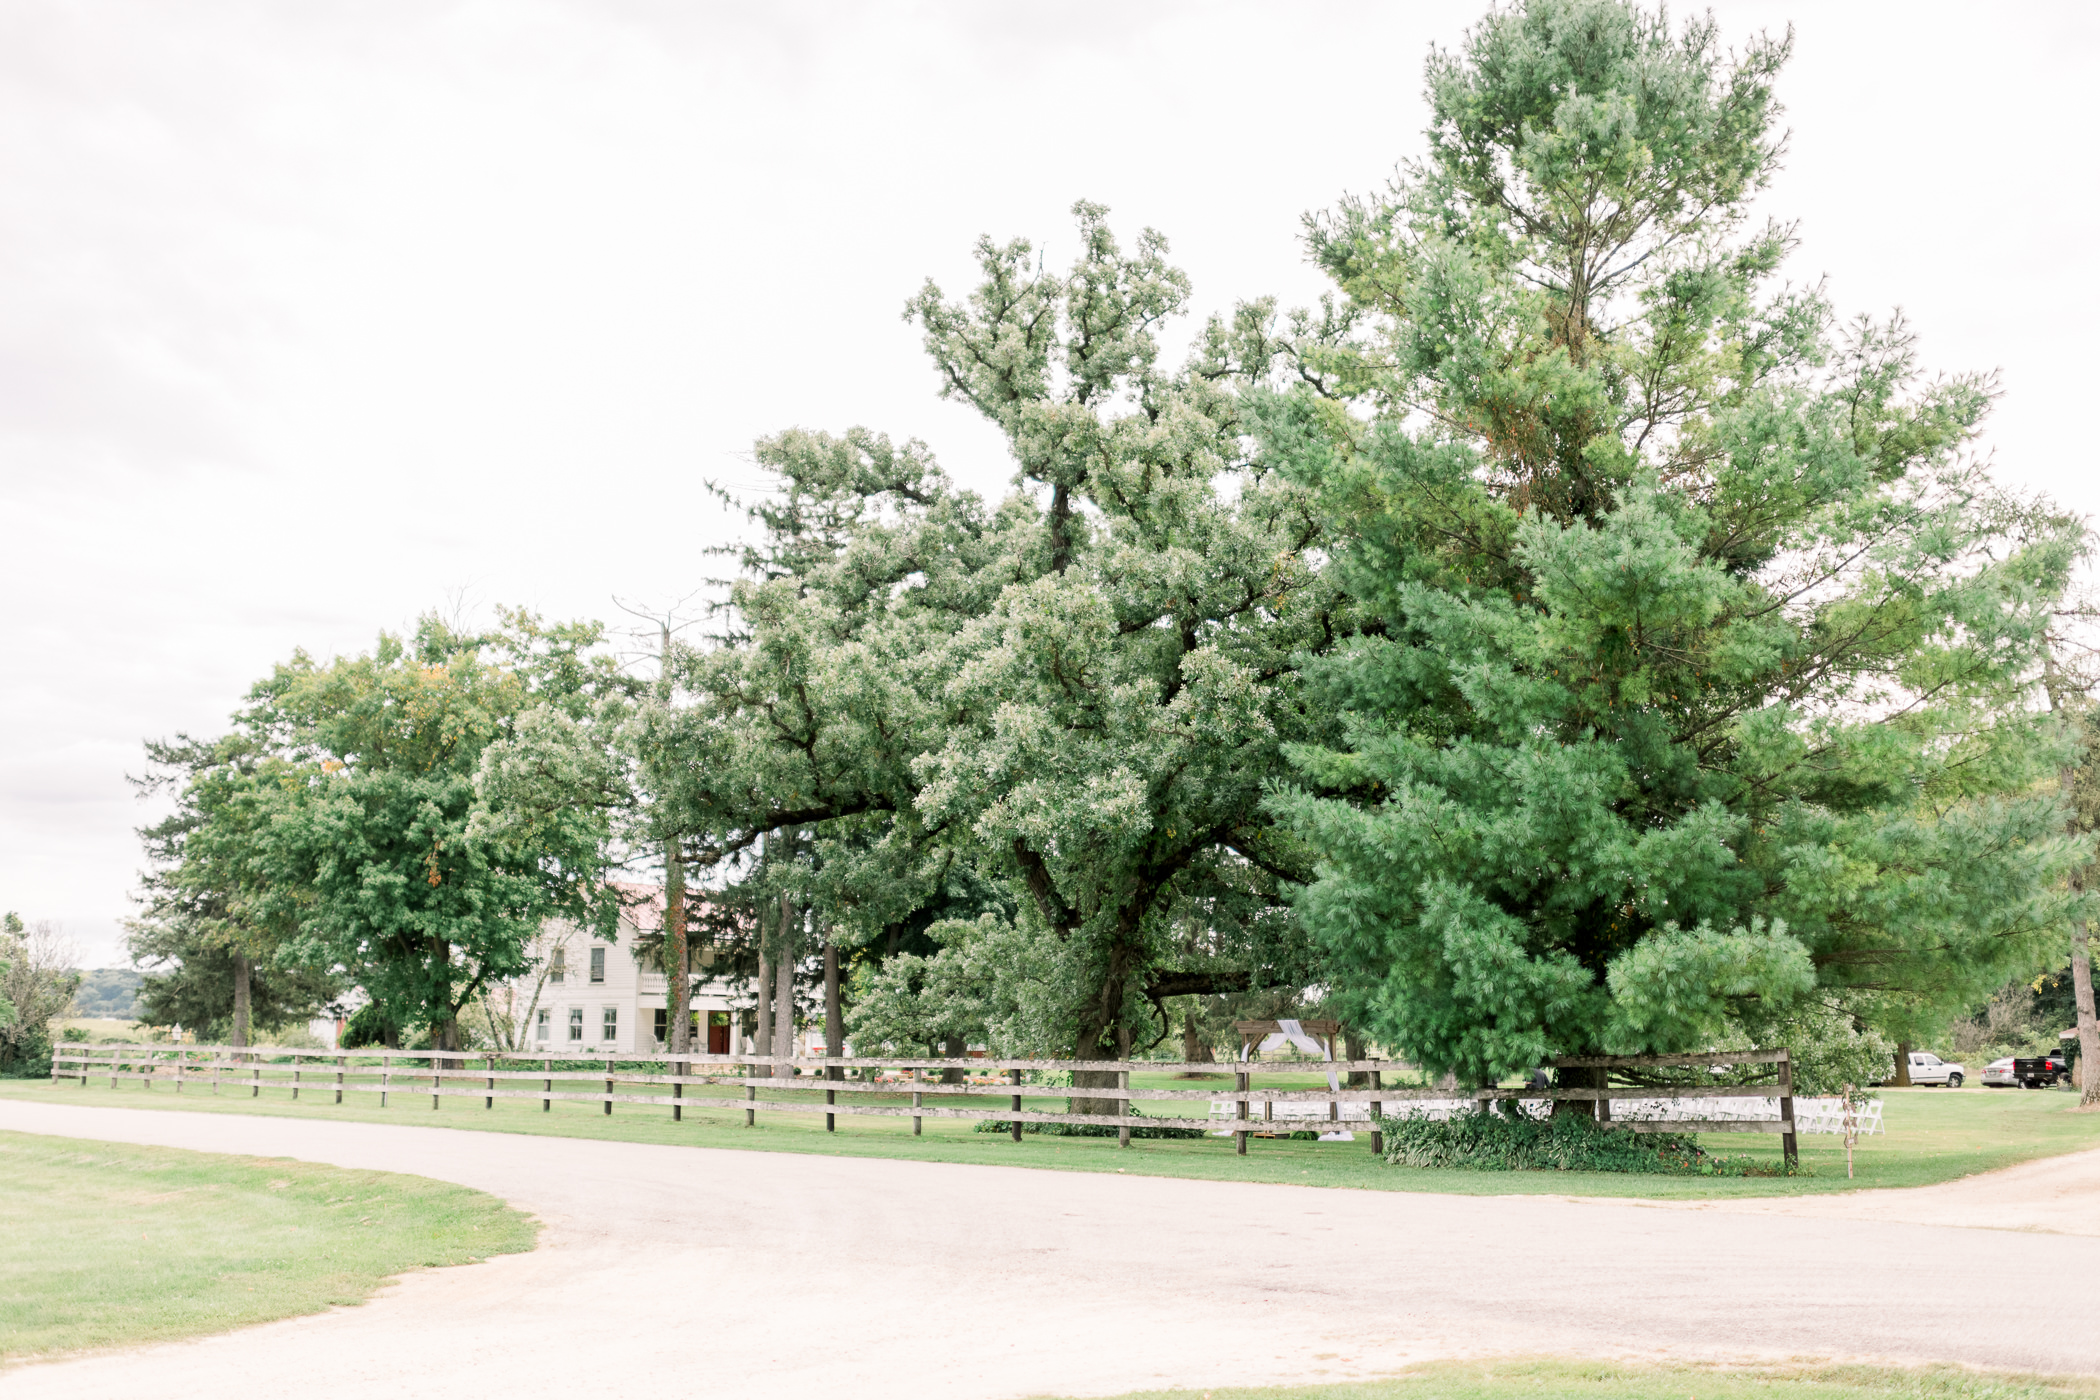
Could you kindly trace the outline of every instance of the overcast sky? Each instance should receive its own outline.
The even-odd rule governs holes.
[[[9,3],[0,7],[0,657],[0,907],[65,923],[90,966],[117,960],[145,813],[127,788],[145,736],[216,732],[252,680],[294,649],[354,652],[433,605],[526,603],[555,616],[616,617],[612,596],[658,604],[693,591],[730,524],[702,495],[705,478],[753,484],[749,443],[789,424],[923,437],[963,481],[996,493],[1010,472],[996,437],[936,391],[901,304],[928,275],[962,291],[975,237],[1028,235],[1063,259],[1076,197],[1110,204],[1118,230],[1159,227],[1196,283],[1200,313],[1263,292],[1304,303],[1321,290],[1298,245],[1300,214],[1377,185],[1421,147],[1420,69],[1429,45],[1456,43],[1479,3],[716,5],[685,3]],[[1721,4],[1728,38],[1795,25],[1797,54],[1781,83],[1791,153],[1766,207],[1803,223],[1795,277],[1826,278],[1841,309],[1908,312],[1935,367],[2004,372],[1990,439],[2005,477],[2100,509],[2089,449],[2096,191],[2092,107],[2100,27],[2085,4],[1832,4]]]

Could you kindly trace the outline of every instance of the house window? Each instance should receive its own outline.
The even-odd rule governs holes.
[[[552,950],[549,966],[549,982],[560,985],[565,982],[566,962],[566,947],[557,947]]]
[[[589,977],[590,982],[596,984],[605,982],[605,956],[606,950],[602,947],[595,947],[590,950]]]
[[[660,1044],[668,1044],[668,1010],[664,1008],[655,1008],[653,1015],[653,1030],[656,1041]],[[689,1031],[695,1040],[698,1036],[699,1022],[699,1012],[695,1010],[690,1012]]]
[[[581,1042],[584,1037],[584,1011],[581,1006],[569,1008],[568,1022],[569,1040],[573,1042]]]
[[[618,1025],[618,1007],[608,1006],[603,1008],[602,1019],[602,1039],[608,1043],[617,1039]]]
[[[550,1039],[551,1029],[551,1010],[546,1008],[537,1009],[535,1020],[535,1039],[544,1043]]]

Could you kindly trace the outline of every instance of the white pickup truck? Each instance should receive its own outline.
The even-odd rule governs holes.
[[[1931,1052],[1910,1052],[1909,1057],[1909,1079],[1914,1086],[1941,1085],[1958,1089],[1964,1083],[1965,1065],[1945,1062]]]

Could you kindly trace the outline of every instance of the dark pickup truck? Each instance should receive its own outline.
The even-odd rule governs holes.
[[[2071,1067],[2069,1059],[2060,1052],[2043,1056],[2031,1057],[2014,1057],[1993,1062],[1985,1070],[1984,1081],[1985,1087],[2009,1087],[2017,1085],[2030,1089],[2042,1089],[2050,1084],[2071,1084]]]

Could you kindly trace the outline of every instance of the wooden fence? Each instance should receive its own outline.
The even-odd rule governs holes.
[[[1030,1122],[1110,1127],[1125,1147],[1135,1126],[1229,1131],[1242,1155],[1251,1136],[1315,1127],[1321,1119],[1256,1120],[1251,1107],[1291,1101],[1326,1105],[1326,1122],[1343,1127],[1342,1105],[1366,1104],[1373,1152],[1384,1151],[1379,1119],[1414,1102],[1593,1101],[1600,1120],[1633,1132],[1783,1132],[1787,1160],[1796,1160],[1790,1063],[1786,1049],[1685,1056],[1574,1058],[1547,1062],[1559,1068],[1604,1068],[1608,1087],[1445,1090],[1385,1087],[1382,1076],[1406,1067],[1389,1060],[1242,1061],[1230,1064],[1036,1059],[805,1058],[727,1055],[563,1057],[531,1052],[339,1051],[261,1047],[63,1044],[54,1050],[52,1080],[138,1084],[171,1092],[288,1089],[292,1098],[376,1094],[382,1108],[392,1095],[429,1096],[433,1111],[446,1099],[531,1100],[549,1112],[556,1101],[597,1103],[609,1116],[617,1103],[669,1109],[678,1121],[686,1108],[743,1111],[746,1126],[755,1126],[758,1113],[822,1113],[831,1132],[840,1114],[911,1119],[915,1136],[926,1118],[1008,1122],[1015,1142]],[[1609,1086],[1610,1075],[1660,1066],[1772,1065],[1781,1112],[1775,1120],[1612,1120],[1609,1107],[1614,1100],[1757,1096],[1759,1089],[1741,1085]],[[1232,1074],[1233,1089],[1131,1087],[1131,1074]],[[1228,1104],[1234,1117],[1134,1116],[1134,1102]],[[1255,1072],[1334,1074],[1340,1087],[1286,1089],[1254,1087]],[[1023,1097],[1061,1097],[1111,1101],[1114,1113],[1080,1113],[1023,1108]],[[1030,1073],[1113,1072],[1116,1084],[1097,1088],[1025,1082]],[[941,1083],[956,1074],[1000,1077],[997,1082]],[[847,1078],[862,1071],[902,1073],[903,1079]],[[1352,1087],[1342,1077],[1360,1075],[1369,1082]],[[910,1095],[909,1104],[873,1100]],[[1007,1103],[961,1102],[990,1096]]]

